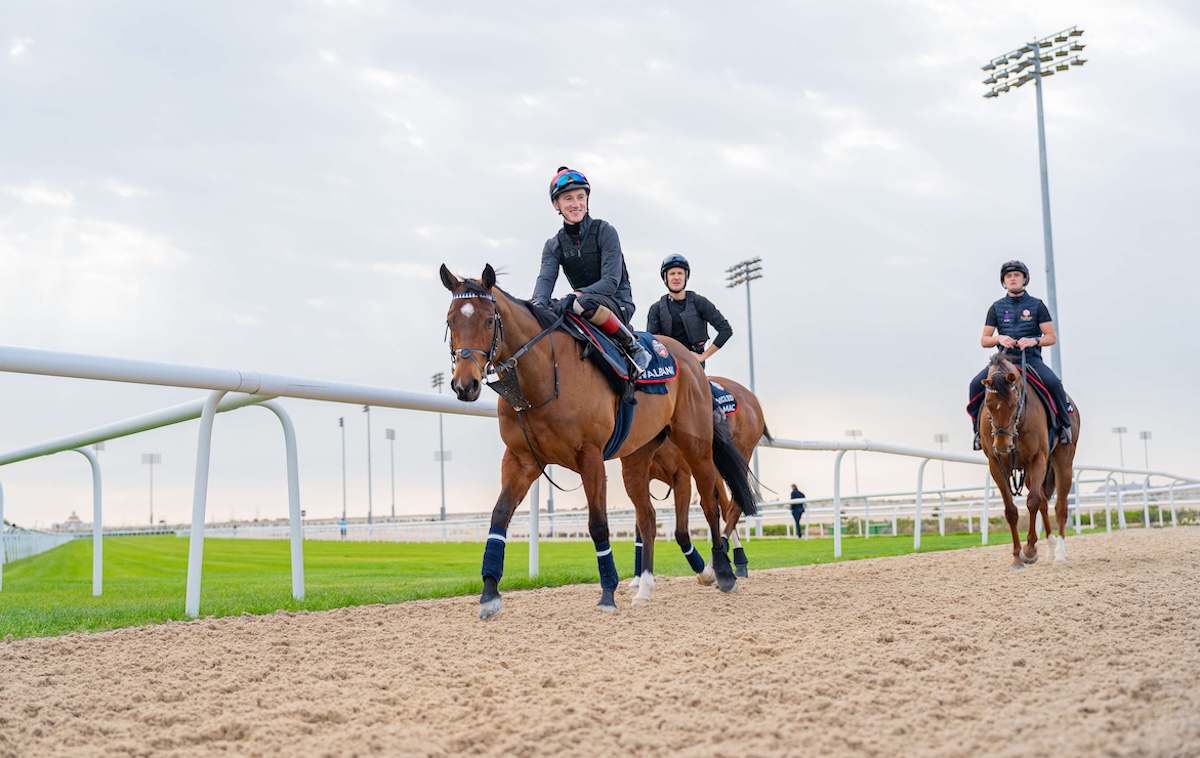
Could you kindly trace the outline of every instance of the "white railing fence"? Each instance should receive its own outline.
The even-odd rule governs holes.
[[[449,396],[246,371],[218,369],[0,346],[0,371],[63,377],[194,388],[210,390],[204,399],[1,454],[0,466],[60,452],[75,451],[88,458],[93,474],[93,593],[99,595],[102,588],[102,494],[99,462],[86,446],[97,442],[189,420],[200,418],[185,607],[191,617],[199,616],[201,572],[212,426],[217,413],[259,404],[274,412],[283,426],[288,471],[289,513],[287,536],[291,543],[293,597],[304,599],[302,543],[305,535],[301,517],[295,431],[287,412],[271,398],[285,397],[494,418],[497,406],[492,402],[463,403]],[[847,442],[801,441],[776,438],[770,447],[801,451],[836,451],[834,466],[834,491],[829,514],[832,524],[842,524],[846,516],[856,517],[856,505],[843,501],[840,484],[841,462],[845,452],[858,450],[919,458],[911,516],[920,524],[926,491],[923,485],[924,467],[932,460],[985,465],[983,456],[948,453],[866,440]],[[528,536],[530,575],[538,575],[538,543],[541,536],[539,482],[531,488],[525,532]],[[1200,481],[1166,472],[1123,467],[1077,465],[1076,478],[1085,471],[1103,473],[1110,482],[1115,471],[1145,475],[1147,499],[1151,476],[1167,477],[1173,498],[1175,485]],[[986,545],[991,479],[985,475],[980,520],[982,539]],[[428,534],[442,533],[442,540],[478,527],[460,526],[456,532],[447,523],[438,523]],[[760,537],[765,518],[791,514],[786,508],[770,508],[753,522]],[[855,498],[862,506],[862,522],[870,523],[870,498]],[[842,528],[834,528],[834,557],[841,557]],[[555,534],[559,527],[566,514],[547,514]],[[390,533],[376,523],[368,529],[367,538]],[[920,548],[921,528],[914,529],[914,548]],[[893,524],[901,511],[898,505],[891,505]],[[615,510],[613,524],[620,528],[623,516]],[[333,526],[312,533],[324,537]],[[944,531],[945,507],[938,513]],[[1123,511],[1118,510],[1121,528],[1125,527]],[[1080,529],[1078,501],[1074,521]],[[0,520],[3,516],[3,497],[0,489]],[[1145,521],[1149,524],[1149,505],[1145,505]],[[746,524],[746,539],[750,538],[750,523]]]

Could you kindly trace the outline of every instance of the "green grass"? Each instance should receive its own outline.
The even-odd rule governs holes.
[[[205,543],[200,615],[220,617],[245,613],[264,614],[280,610],[322,610],[349,606],[479,594],[482,543],[443,544],[372,543],[305,541],[305,600],[291,598],[290,546],[286,540],[207,539]],[[3,589],[0,593],[0,636],[37,637],[97,631],[186,619],[185,603],[188,539],[163,536],[105,538],[103,595],[92,597],[92,540],[75,540],[49,552],[4,566]],[[502,590],[598,582],[596,560],[590,541],[540,543],[540,576],[528,577],[528,542],[509,542]],[[765,537],[746,544],[752,570],[834,561],[832,539],[800,540]],[[843,537],[843,560],[913,553],[911,536],[869,538]],[[692,574],[673,541],[656,541],[656,574],[684,576]],[[922,535],[921,553],[979,546],[979,534]],[[632,574],[633,546],[628,540],[614,544],[614,555],[623,580]],[[991,544],[1008,542],[1006,534],[992,534]],[[708,559],[709,545],[697,541],[697,546]]]

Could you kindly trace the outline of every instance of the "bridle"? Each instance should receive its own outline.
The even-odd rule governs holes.
[[[1026,473],[1024,469],[1018,467],[1019,454],[1018,443],[1020,427],[1024,420],[1027,396],[1026,363],[1024,350],[1022,350],[1021,381],[1021,390],[1017,408],[1010,423],[1002,427],[998,427],[992,414],[988,414],[994,438],[998,436],[1007,436],[1011,438],[1011,446],[1007,461],[1003,461],[993,445],[993,453],[1001,465],[1007,467],[1013,495],[1020,495],[1025,483]],[[1003,372],[998,370],[989,377],[994,381],[996,377],[1002,376]],[[999,391],[990,386],[985,386],[986,392],[995,394]]]
[[[510,404],[516,413],[529,449],[542,473],[552,485],[564,492],[569,491],[556,484],[545,471],[545,465],[536,454],[525,424],[523,412],[540,408],[559,397],[559,368],[554,341],[550,341],[552,354],[554,389],[549,398],[534,406],[525,396],[515,370],[520,358],[538,342],[558,329],[564,323],[565,315],[561,314],[549,325],[515,352],[509,360],[499,364],[495,364],[496,354],[504,332],[500,313],[497,307],[494,313],[492,344],[487,353],[477,349],[465,348],[456,351],[451,343],[450,347],[452,366],[463,358],[470,358],[479,369],[486,385],[495,391]],[[489,293],[468,291],[452,294],[452,300],[476,298],[491,301],[495,306],[496,298]],[[451,332],[448,319],[446,325],[446,337],[448,342]],[[485,362],[482,366],[476,356],[483,356]],[[489,382],[488,376],[496,377]]]

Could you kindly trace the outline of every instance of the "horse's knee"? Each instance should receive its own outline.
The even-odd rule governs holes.
[[[680,547],[686,547],[690,542],[690,534],[686,528],[677,528],[674,533],[674,539]]]

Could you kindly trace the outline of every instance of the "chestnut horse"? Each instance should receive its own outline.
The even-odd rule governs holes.
[[[688,523],[691,492],[691,471],[678,449],[671,441],[667,439],[655,454],[651,468],[651,477],[669,485],[673,491],[676,520],[675,539],[702,584],[711,585],[715,580],[711,567],[707,567],[692,545]],[[749,460],[761,438],[772,439],[766,426],[763,411],[757,398],[748,388],[733,380],[720,377],[709,377],[735,397],[738,404],[738,410],[727,418],[734,444],[745,459]],[[741,515],[740,507],[730,500],[724,488],[718,485],[718,493],[722,514],[725,520],[724,535],[726,540],[732,539],[735,576],[748,577],[748,560],[737,536],[736,527]],[[639,546],[635,551],[635,571],[629,587],[636,589],[640,582]]]
[[[1047,412],[1042,402],[1027,390],[1026,377],[999,351],[990,358],[987,377],[983,382],[986,392],[980,419],[981,432],[990,423],[991,434],[981,434],[981,441],[992,476],[1002,495],[1013,541],[1013,570],[1037,562],[1037,513],[1041,514],[1054,550],[1056,564],[1066,561],[1065,528],[1068,517],[1068,498],[1072,483],[1075,443],[1059,443],[1051,453]],[[1010,481],[1019,471],[1024,471],[1021,482],[1027,477],[1029,484],[1027,502],[1029,525],[1026,545],[1023,550],[1018,533],[1019,512],[1013,502],[1013,487],[1021,488],[1016,480]],[[1048,501],[1056,486],[1057,542],[1050,534]],[[1079,409],[1075,405],[1073,426],[1074,440],[1078,440],[1080,429]]]
[[[496,286],[496,275],[489,263],[478,280],[456,278],[443,264],[439,275],[452,296],[447,319],[453,366],[451,387],[461,401],[476,401],[488,374],[495,371],[494,387],[503,393],[498,409],[500,435],[506,447],[501,466],[501,491],[493,510],[483,561],[480,618],[489,619],[503,610],[498,585],[502,575],[507,530],[517,506],[547,464],[557,464],[580,474],[588,505],[590,534],[595,544],[602,592],[598,608],[615,611],[614,592],[619,581],[609,542],[604,448],[615,427],[620,400],[598,367],[584,358],[582,346],[569,335],[550,326],[544,329],[528,302],[514,298]],[[719,588],[728,593],[736,589],[736,579],[720,539],[720,515],[717,491],[718,471],[745,514],[757,513],[747,465],[725,430],[715,423],[708,380],[695,355],[670,338],[661,341],[677,362],[677,379],[666,383],[666,395],[640,393],[628,434],[613,457],[621,459],[625,489],[635,508],[638,529],[647,536],[643,551],[644,571],[634,604],[649,602],[653,586],[653,543],[655,512],[649,496],[649,471],[654,454],[667,437],[675,443],[697,480],[703,508],[714,538],[712,558]],[[524,407],[515,409],[513,397]]]

